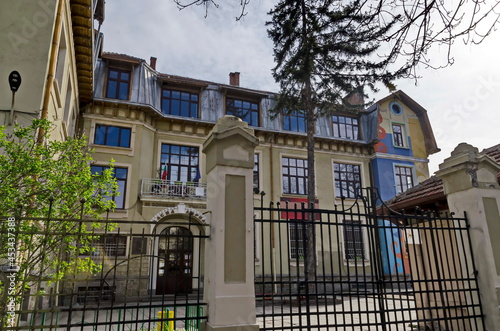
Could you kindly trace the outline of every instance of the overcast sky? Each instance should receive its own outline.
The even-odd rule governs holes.
[[[269,19],[266,14],[272,7],[274,0],[252,0],[246,17],[238,23],[234,18],[238,12],[237,7],[228,3],[240,3],[235,0],[219,0],[220,8],[210,10],[206,19],[203,7],[195,7],[179,11],[172,0],[106,0],[105,20],[101,29],[104,34],[104,51],[122,53],[142,58],[148,61],[151,56],[158,57],[157,70],[161,72],[228,84],[228,73],[236,71],[241,72],[240,85],[249,88],[277,92],[278,87],[271,75],[273,65],[272,42],[267,38],[265,23]],[[461,141],[471,144],[480,150],[500,143],[500,32],[496,31],[480,45],[464,45],[460,40],[455,43],[453,54],[455,61],[454,66],[436,71],[422,68],[418,71],[421,77],[416,87],[414,81],[398,81],[397,88],[405,92],[427,110],[440,152],[429,157],[431,174],[437,170],[439,165]],[[387,95],[388,91],[382,91],[374,98],[379,99]],[[433,53],[437,58],[439,49],[435,49]]]

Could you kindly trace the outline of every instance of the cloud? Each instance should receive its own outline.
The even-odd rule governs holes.
[[[271,75],[273,65],[272,43],[267,37],[265,22],[270,19],[267,14],[275,2],[271,0],[252,0],[246,17],[240,22],[235,22],[239,1],[219,1],[220,9],[211,8],[206,19],[203,7],[194,7],[179,11],[172,0],[122,0],[106,2],[106,19],[103,24],[105,39],[104,50],[128,54],[149,60],[150,55],[158,58],[157,69],[162,72],[223,83],[228,83],[228,72],[237,71],[241,73],[241,86],[270,91],[277,91],[278,87]],[[456,41],[453,47],[454,66],[436,71],[431,69],[420,68],[419,73],[422,77],[416,87],[413,81],[399,81],[396,85],[427,109],[441,152],[431,157],[431,172],[437,170],[438,165],[461,141],[466,141],[481,149],[500,143],[499,127],[500,89],[495,82],[500,82],[500,69],[497,58],[500,51],[500,34],[496,31],[480,45],[464,45],[460,39]],[[431,60],[441,63],[445,50],[438,48],[429,53]],[[383,89],[375,98],[384,97],[389,92]]]

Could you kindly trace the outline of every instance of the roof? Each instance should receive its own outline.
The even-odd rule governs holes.
[[[446,196],[444,192],[443,182],[442,179],[436,176],[431,176],[430,178],[385,202],[386,205],[395,210],[408,209],[420,206],[427,205],[442,201],[446,201]],[[500,165],[500,144],[499,144],[483,150],[481,153],[487,155]],[[497,175],[500,184],[500,171]]]
[[[399,90],[383,98],[376,103],[379,104],[395,99],[400,100],[405,104],[413,111],[414,111],[418,118],[424,135],[426,149],[429,156],[430,155],[439,152],[440,150],[437,145],[433,132],[429,119],[427,115],[427,110],[401,90]]]
[[[92,100],[93,82],[93,26],[92,21],[93,17],[91,0],[71,0],[70,3],[75,53],[78,85],[79,93],[81,101],[85,102]],[[103,2],[99,0],[99,4],[103,4]],[[103,13],[100,18],[104,18]]]
[[[103,59],[112,60],[123,62],[127,62],[135,64],[140,64],[141,62],[145,62],[145,60],[137,57],[129,56],[131,55],[117,53],[111,52],[103,52],[101,56]]]

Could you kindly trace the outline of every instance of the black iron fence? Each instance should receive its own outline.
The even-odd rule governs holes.
[[[375,193],[367,191],[366,197],[360,197],[356,200],[345,200],[333,210],[324,210],[297,204],[283,202],[255,208],[255,259],[255,284],[257,300],[257,320],[263,330],[483,330],[482,313],[474,263],[471,253],[467,218],[444,214],[419,213],[414,215],[406,215],[395,213],[385,208],[376,209],[373,203]]]
[[[205,226],[190,219],[181,219],[178,223],[168,222],[103,221],[43,219],[3,217],[0,224],[0,304],[2,308],[0,329],[5,330],[162,330],[167,331],[180,329],[199,330],[201,324],[206,318],[206,304],[203,300],[203,254],[206,235]]]

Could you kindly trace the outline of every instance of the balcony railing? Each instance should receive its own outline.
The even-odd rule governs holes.
[[[206,183],[189,182],[185,182],[157,179],[141,179],[141,198],[156,198],[160,199],[173,198],[182,198],[200,200],[206,200]]]

